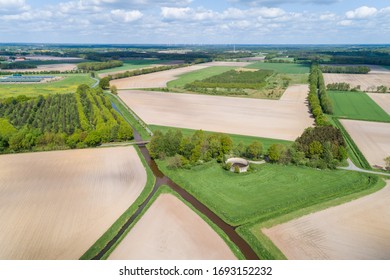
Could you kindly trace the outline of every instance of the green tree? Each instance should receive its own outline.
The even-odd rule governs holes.
[[[322,144],[318,141],[314,141],[309,144],[309,153],[312,158],[315,155],[321,155],[323,152],[323,148]]]
[[[261,155],[262,155],[263,147],[260,141],[254,141],[247,147],[246,151],[246,155],[248,158],[255,159],[255,160],[260,159]]]
[[[283,158],[283,154],[285,150],[285,147],[281,144],[273,144],[269,147],[268,152],[268,156],[270,161],[273,162],[278,162]]]
[[[110,86],[110,90],[112,94],[117,95],[118,95],[118,91],[116,86],[115,85],[111,85],[113,86]]]
[[[105,89],[109,89],[110,87],[110,81],[109,77],[105,77],[101,79],[99,83],[100,88]]]
[[[84,141],[85,144],[89,147],[95,147],[101,144],[101,138],[98,132],[94,131],[91,131],[87,136]]]

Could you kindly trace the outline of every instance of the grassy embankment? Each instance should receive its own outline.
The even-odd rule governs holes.
[[[366,93],[356,92],[332,91],[327,91],[334,105],[334,111],[333,115],[338,118],[342,118],[360,120],[371,121],[386,122],[390,122],[390,116],[369,97]]]
[[[310,67],[306,65],[301,64],[287,63],[272,63],[256,62],[258,63],[251,64],[245,67],[246,68],[252,69],[273,70],[276,72],[280,73],[289,74],[308,74],[310,71]]]
[[[91,78],[89,74],[62,74],[58,75],[54,75],[55,76],[60,76],[65,78],[58,81],[51,82],[45,83],[23,84],[24,83],[16,84],[0,84],[0,98],[15,97],[21,95],[25,95],[29,97],[33,97],[41,95],[47,95],[51,94],[60,93],[59,94],[72,93],[76,92],[77,87],[82,84],[86,84],[90,86],[94,85],[96,81]]]
[[[319,170],[302,167],[265,164],[260,166],[252,165],[252,171],[246,174],[236,174],[223,170],[219,164],[212,162],[189,169],[170,170],[165,161],[158,161],[159,168],[174,181],[187,190],[229,224],[239,226],[238,231],[251,245],[261,258],[284,258],[282,254],[274,247],[270,241],[264,244],[265,237],[260,234],[253,235],[252,228],[275,219],[284,219],[285,215],[290,219],[298,217],[304,214],[317,211],[324,208],[324,203],[328,206],[336,205],[375,190],[383,186],[378,181],[378,177],[359,173],[339,170]]]
[[[169,194],[173,195],[189,207],[207,223],[226,243],[238,259],[245,259],[241,252],[237,247],[221,229],[217,226],[203,214],[194,208],[191,204],[186,201],[177,193],[167,186],[161,186],[153,196],[146,206],[140,214],[122,236],[104,256],[103,259],[107,259],[109,256],[126,236],[146,212],[157,199],[161,194]]]

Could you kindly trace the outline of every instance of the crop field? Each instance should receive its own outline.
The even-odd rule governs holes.
[[[334,115],[338,117],[343,118],[362,120],[376,121],[383,122],[390,122],[390,116],[369,97],[366,93],[355,92],[328,91],[329,96],[333,102],[334,111]]]
[[[354,141],[367,160],[372,166],[376,166],[385,167],[384,157],[390,156],[390,123],[370,122],[363,121],[345,120],[340,120],[340,121]]]
[[[135,149],[131,147],[118,147],[114,148],[91,149],[6,155],[0,156],[0,220],[2,227],[0,234],[0,259],[79,259],[90,247],[129,207],[141,193],[146,183],[146,171]]]
[[[168,88],[181,88],[183,89],[185,85],[193,82],[197,80],[202,80],[228,71],[236,68],[237,67],[225,66],[212,66],[214,67],[210,67],[203,69],[184,74],[179,76],[178,79],[171,81],[167,84]]]
[[[157,92],[131,91],[121,91],[119,97],[139,116],[148,124],[158,125],[172,127],[195,129],[203,129],[203,130],[269,138],[273,139],[294,140],[302,133],[305,128],[313,125],[313,120],[310,116],[306,101],[308,89],[307,85],[292,86],[291,94],[298,96],[297,101],[267,100],[230,97],[211,96],[190,94],[180,94]]]
[[[251,166],[252,171],[245,174],[237,174],[224,170],[221,165],[213,162],[187,169],[168,169],[165,161],[158,161],[159,167],[167,176],[190,192],[224,220],[231,225],[240,225],[256,221],[264,221],[307,207],[339,197],[370,188],[372,179],[368,176],[360,173],[341,170],[318,170],[309,168],[268,164]]]
[[[237,258],[219,235],[199,216],[172,194],[161,194],[111,254],[109,259],[116,260],[132,259],[137,260],[173,260],[177,259],[184,260],[195,260],[228,259],[232,260]]]
[[[114,74],[124,72],[130,70],[140,69],[143,68],[147,67],[151,67],[163,64],[170,64],[171,62],[172,61],[162,60],[125,60],[123,66],[114,68],[97,71],[96,73],[101,77],[107,76],[109,74]]]
[[[263,149],[266,150],[273,144],[282,144],[287,145],[292,144],[292,142],[283,140],[274,139],[248,136],[233,134],[228,134],[229,136],[232,140],[235,146],[241,142],[245,145],[249,145],[250,144],[254,141],[259,141],[263,144]],[[183,136],[189,136],[194,134],[195,130],[183,128],[178,128],[161,126],[151,125],[149,127],[152,131],[156,131],[158,130],[164,133],[171,129],[178,129],[182,132]],[[216,132],[207,131],[204,131],[206,135],[212,134]]]
[[[84,84],[91,86],[96,82],[92,79],[89,74],[66,74],[60,75],[64,79],[58,81],[46,83],[28,84],[0,84],[0,98],[12,97],[16,97],[19,95],[25,95],[29,97],[59,93],[59,94],[70,93],[74,93],[79,85]]]
[[[367,94],[386,112],[390,115],[390,94],[384,94],[372,93]]]
[[[274,70],[275,72],[289,74],[306,74],[310,72],[310,67],[306,65],[290,63],[272,63],[256,62],[258,63],[251,64],[245,67],[248,68],[253,69]]]
[[[110,85],[115,85],[119,89],[132,89],[155,88],[161,88],[166,87],[168,82],[175,80],[179,76],[183,74],[206,68],[209,66],[193,65],[195,66],[191,66],[180,68],[163,71],[148,74],[126,78],[114,80],[110,81]]]
[[[378,192],[351,202],[308,215],[268,229],[263,229],[263,232],[275,243],[288,259],[301,259],[305,260],[309,259],[356,260],[377,260],[381,259],[386,260],[390,260],[390,245],[389,241],[390,231],[390,221],[388,217],[390,214],[390,205],[388,202],[390,198],[390,181],[388,181],[386,187]]]
[[[377,87],[382,85],[386,86],[390,89],[390,72],[380,73],[371,72],[367,74],[337,74],[323,73],[326,85],[334,83],[346,83],[350,84],[351,88],[359,86],[362,91],[371,92],[377,92]]]
[[[38,63],[37,68],[29,69],[15,69],[5,70],[8,72],[31,72],[50,71],[60,71],[62,72],[75,70],[77,67],[77,65],[73,63],[66,63],[50,62],[46,62],[43,64],[39,64]],[[34,64],[36,63],[30,62],[28,63],[30,64]]]

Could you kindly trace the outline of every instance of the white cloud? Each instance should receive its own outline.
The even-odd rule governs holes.
[[[377,11],[378,11],[376,8],[372,7],[362,6],[352,11],[348,11],[345,16],[349,19],[365,19],[373,16],[376,15]]]
[[[29,9],[30,8],[25,1],[26,0],[0,0],[0,14],[4,13],[2,14],[14,13],[18,11],[25,11]]]
[[[320,20],[327,21],[332,21],[337,19],[337,15],[333,13],[327,13],[320,15]]]
[[[117,9],[111,11],[111,16],[114,21],[119,19],[120,20],[124,22],[130,22],[135,21],[141,18],[142,18],[143,14],[138,10],[124,11],[126,10]]]
[[[338,24],[340,26],[349,26],[353,25],[353,21],[351,20],[341,20],[343,21],[339,21]]]
[[[162,7],[161,10],[161,14],[164,19],[169,19],[167,20],[176,19],[187,19],[189,14],[192,12],[192,11],[193,10],[188,7],[184,8],[166,7]]]

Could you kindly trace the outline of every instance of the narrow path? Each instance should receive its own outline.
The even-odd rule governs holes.
[[[92,77],[91,78],[96,81],[94,85],[91,87],[93,88],[97,87],[99,83],[99,79]]]
[[[341,169],[346,170],[359,172],[373,174],[378,175],[389,176],[390,178],[390,174],[389,173],[385,173],[374,171],[373,171],[362,169],[358,167],[348,158],[347,161],[349,165],[347,166],[349,167],[338,167],[338,169]]]

